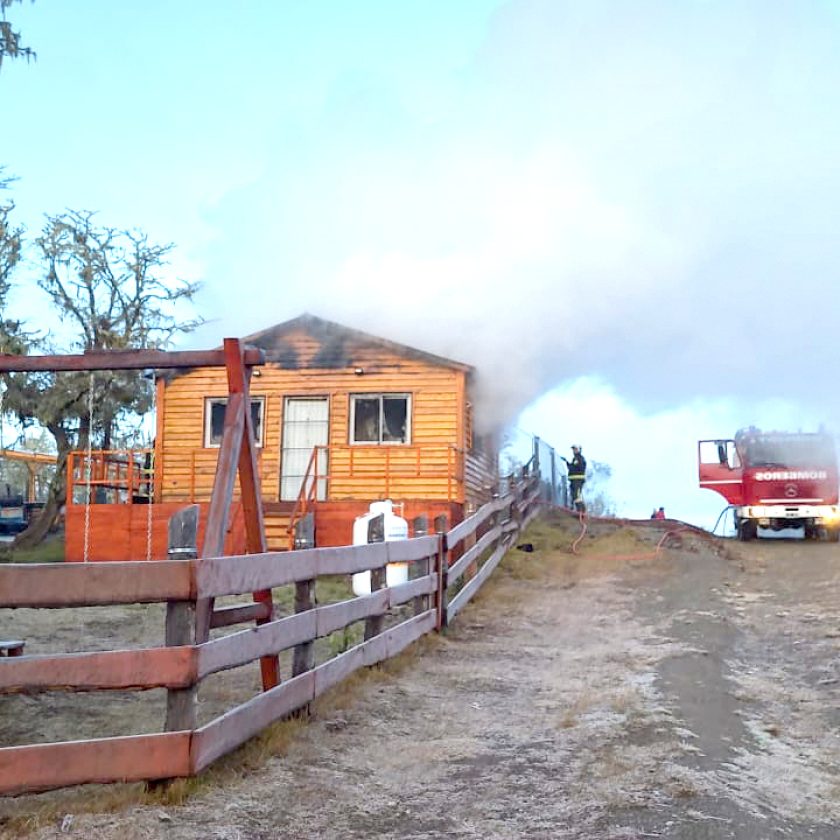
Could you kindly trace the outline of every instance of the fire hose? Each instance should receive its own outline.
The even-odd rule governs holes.
[[[584,511],[578,511],[577,515],[581,528],[580,532],[570,546],[571,554],[579,555],[578,547],[587,533],[589,520],[625,525],[644,525],[649,526],[653,523],[666,523],[664,532],[652,551],[635,553],[623,555],[603,555],[614,560],[631,560],[654,559],[660,554],[669,538],[673,537],[683,532],[689,532],[708,540],[716,540],[716,536],[699,527],[675,520],[644,520],[609,517],[591,517]],[[568,508],[552,506],[557,510],[573,514]],[[726,507],[716,522],[715,530],[721,518],[730,506]],[[657,524],[653,527],[664,527]]]

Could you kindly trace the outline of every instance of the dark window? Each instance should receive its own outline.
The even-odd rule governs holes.
[[[379,444],[383,443],[396,444],[409,442],[410,406],[410,399],[408,394],[385,394],[351,396],[351,443]]]
[[[206,400],[205,409],[205,436],[204,443],[205,447],[216,447],[220,446],[223,434],[225,411],[227,403],[227,398],[211,398]],[[251,416],[256,444],[258,446],[262,446],[262,437],[264,406],[265,402],[263,397],[251,399]]]
[[[405,443],[407,436],[407,399],[403,397],[393,397],[383,396],[382,402],[383,418],[383,424],[382,441],[387,442],[394,442]]]

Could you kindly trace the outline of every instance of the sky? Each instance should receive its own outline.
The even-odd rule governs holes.
[[[102,224],[145,230],[155,242],[174,242],[171,274],[204,283],[195,306],[209,322],[183,346],[214,346],[223,335],[244,335],[306,312],[477,366],[483,418],[535,433],[566,455],[571,442],[612,467],[610,491],[620,515],[645,516],[661,504],[674,517],[710,526],[725,503],[696,485],[696,440],[731,436],[742,426],[797,430],[840,429],[840,398],[831,373],[840,366],[838,203],[840,190],[840,4],[826,0],[507,0],[353,1],[135,2],[35,0],[7,12],[38,61],[4,62],[0,74],[0,164],[19,179],[11,192],[19,219],[35,234],[48,214],[71,208],[97,211]],[[29,282],[21,282],[12,302],[35,323],[44,315]]]

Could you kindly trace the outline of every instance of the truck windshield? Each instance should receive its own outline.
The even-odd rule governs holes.
[[[739,448],[743,454],[743,458],[747,466],[799,468],[833,467],[837,464],[833,440],[829,437],[821,435],[755,435],[746,437],[739,442]]]

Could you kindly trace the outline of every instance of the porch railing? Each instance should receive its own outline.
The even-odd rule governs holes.
[[[463,449],[448,444],[395,447],[340,445],[317,446],[313,449],[296,498],[289,528],[291,534],[295,524],[309,512],[318,499],[384,498],[407,495],[406,483],[434,482],[436,495],[458,501],[463,494],[465,475],[465,454]],[[88,472],[88,454],[83,451],[72,451],[68,457],[68,504],[83,504],[87,501],[128,504],[147,501],[154,496],[154,465],[152,449],[129,449],[125,450],[95,450],[91,452]],[[198,471],[216,463],[217,451],[198,448],[183,452],[181,457],[187,457],[186,481],[178,501],[201,502],[203,495],[197,481]],[[264,476],[262,494],[266,501],[277,500]]]
[[[88,461],[88,452],[76,451],[69,453],[67,472],[68,477],[67,500],[69,504],[83,504],[87,501],[131,504],[137,501],[149,502],[153,496],[154,480],[153,449],[130,449],[126,450],[93,450]]]
[[[461,494],[465,475],[464,450],[451,445],[400,447],[369,447],[343,445],[339,446],[317,446],[313,448],[288,525],[289,547],[294,548],[296,526],[317,505],[319,490],[323,490],[324,499],[334,499],[333,487],[338,481],[363,479],[366,483],[365,498],[389,498],[402,481],[414,479],[436,479],[445,482],[447,500],[452,500]],[[327,464],[326,470],[321,472],[320,464]]]

